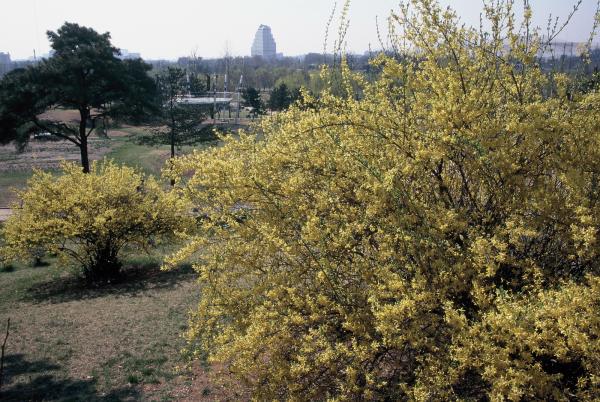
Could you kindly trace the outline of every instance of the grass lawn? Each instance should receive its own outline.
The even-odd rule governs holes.
[[[115,162],[137,168],[147,174],[160,175],[160,172],[170,155],[170,151],[168,146],[150,147],[136,144],[129,138],[125,138],[121,137],[113,140],[114,144],[112,151],[107,154],[106,157],[115,161]]]
[[[31,177],[32,173],[31,171],[9,171],[7,172],[0,172],[0,206],[5,208],[10,206],[10,204],[16,200],[16,195],[12,189],[22,189],[25,187],[27,180]]]
[[[158,258],[150,256],[127,259],[124,279],[118,283],[95,289],[86,288],[72,271],[61,267],[56,260],[46,259],[47,266],[35,267],[22,265],[5,267],[0,270],[0,330],[2,341],[7,319],[11,318],[11,327],[6,350],[4,384],[0,396],[1,401],[43,401],[200,400],[236,400],[235,394],[213,385],[202,368],[175,370],[186,362],[180,351],[185,342],[180,336],[186,327],[188,313],[198,300],[199,291],[194,279],[195,275],[188,266],[172,272],[160,272]]]
[[[148,133],[144,128],[138,127],[126,127],[119,129],[119,132],[129,134],[112,137],[111,140],[113,144],[112,149],[106,156],[120,163],[137,168],[147,174],[152,174],[158,176],[161,174],[161,169],[165,168],[165,163],[170,157],[170,145],[143,145],[136,142],[134,137],[139,136],[148,135]],[[188,145],[177,147],[176,154],[181,155],[192,152],[194,149],[198,150],[217,145],[217,142],[210,142],[200,143],[192,146]]]
[[[127,126],[113,130],[113,135],[109,134],[110,151],[104,156],[115,161],[115,162],[136,168],[147,174],[151,174],[156,176],[160,176],[161,172],[170,156],[170,145],[149,145],[141,144],[136,141],[136,136],[141,136],[148,135],[148,130],[142,127]],[[181,155],[192,152],[195,149],[202,149],[216,145],[215,141],[197,144],[193,146],[185,146],[177,147],[176,154]]]

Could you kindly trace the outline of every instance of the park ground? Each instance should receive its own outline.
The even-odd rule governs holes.
[[[47,256],[35,266],[25,262],[0,267],[0,344],[4,339],[7,321],[10,317],[10,329],[6,344],[4,383],[0,392],[0,401],[170,401],[235,400],[246,399],[242,388],[217,368],[201,362],[190,363],[182,352],[186,341],[181,337],[186,328],[189,313],[198,302],[201,292],[192,269],[187,264],[171,272],[160,271],[162,257],[177,245],[165,245],[149,254],[131,249],[124,265],[125,276],[119,282],[91,290],[81,282],[75,269]],[[0,208],[16,203],[17,198],[12,189],[25,187],[33,167],[55,172],[62,159],[78,161],[78,149],[63,141],[32,141],[25,153],[17,153],[13,146],[0,147]],[[169,155],[169,147],[140,145],[138,138],[149,133],[142,127],[122,127],[111,131],[108,138],[94,138],[91,144],[92,159],[110,158],[120,163],[134,166],[148,174],[158,175]],[[183,148],[179,152],[188,152],[193,148],[218,145],[212,142]]]
[[[124,277],[117,283],[94,289],[87,288],[70,269],[51,258],[46,258],[36,266],[17,264],[2,268],[0,272],[0,311],[1,341],[4,340],[7,321],[10,317],[10,331],[7,339],[4,369],[4,384],[0,393],[0,401],[169,401],[236,400],[243,399],[243,389],[222,382],[227,377],[216,369],[200,362],[191,363],[182,352],[186,342],[181,335],[186,330],[188,314],[197,302],[201,292],[195,281],[195,274],[187,265],[170,272],[160,271],[160,255],[140,255],[127,258]]]

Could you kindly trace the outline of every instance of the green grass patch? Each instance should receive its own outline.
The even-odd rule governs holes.
[[[152,132],[146,129],[135,127],[128,127],[118,130],[131,135],[112,138],[112,150],[105,156],[119,163],[136,168],[147,174],[159,176],[166,163],[170,156],[170,145],[166,144],[154,143],[143,140],[153,136]],[[201,141],[192,145],[187,145],[177,146],[176,151],[176,155],[184,155],[193,151],[219,145],[219,141]]]
[[[125,137],[114,139],[114,144],[112,149],[105,157],[112,159],[118,163],[137,168],[146,174],[159,175],[161,170],[169,156],[169,146],[151,147],[137,144]]]
[[[0,207],[9,207],[12,202],[16,201],[17,197],[13,190],[14,189],[23,189],[26,185],[27,181],[32,175],[32,171],[2,171],[0,174]]]

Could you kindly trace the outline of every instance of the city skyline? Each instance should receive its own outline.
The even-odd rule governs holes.
[[[216,58],[229,54],[233,56],[249,56],[257,27],[262,24],[270,26],[277,41],[277,51],[289,56],[323,51],[326,27],[335,2],[318,0],[292,0],[288,1],[264,0],[249,2],[238,0],[223,0],[214,8],[210,8],[214,3],[204,1],[172,0],[168,5],[158,0],[122,2],[105,0],[102,8],[95,8],[93,14],[77,0],[56,0],[49,2],[38,0],[23,0],[18,3],[12,1],[4,7],[5,20],[0,26],[0,52],[10,53],[13,60],[30,58],[35,48],[37,55],[47,54],[50,48],[45,31],[57,29],[66,21],[94,28],[99,32],[110,32],[114,46],[140,54],[145,59],[174,59],[194,53],[205,58]],[[350,28],[347,35],[347,51],[357,53],[380,48],[376,19],[386,42],[387,18],[392,10],[397,8],[398,0],[379,0],[374,4],[365,0],[354,0],[349,9]],[[565,31],[559,36],[560,40],[579,42],[586,40],[592,27],[596,0],[584,0],[581,8]],[[549,14],[565,18],[575,1],[543,0],[532,0],[535,25],[545,26]],[[452,6],[467,25],[479,25],[480,1],[474,0],[442,0],[440,4]],[[336,16],[332,24],[329,43],[330,51],[339,26],[339,13],[344,1],[338,1]]]

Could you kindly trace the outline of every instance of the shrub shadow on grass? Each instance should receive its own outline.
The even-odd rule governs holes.
[[[125,387],[114,390],[106,394],[99,394],[94,380],[56,378],[55,374],[61,367],[46,360],[27,361],[22,354],[13,354],[5,357],[4,378],[2,390],[0,390],[0,400],[5,401],[110,401],[139,400],[139,391],[133,387]]]
[[[6,265],[0,265],[0,272],[14,272],[15,270],[15,269],[14,265],[10,264]]]
[[[49,281],[35,284],[27,289],[24,299],[34,303],[60,303],[77,300],[91,299],[113,295],[128,297],[134,297],[148,290],[163,290],[175,288],[181,282],[192,280],[196,276],[191,265],[182,265],[171,271],[160,271],[160,264],[156,261],[143,260],[126,262],[119,278],[115,282],[93,286],[80,277],[74,276],[55,278]]]

